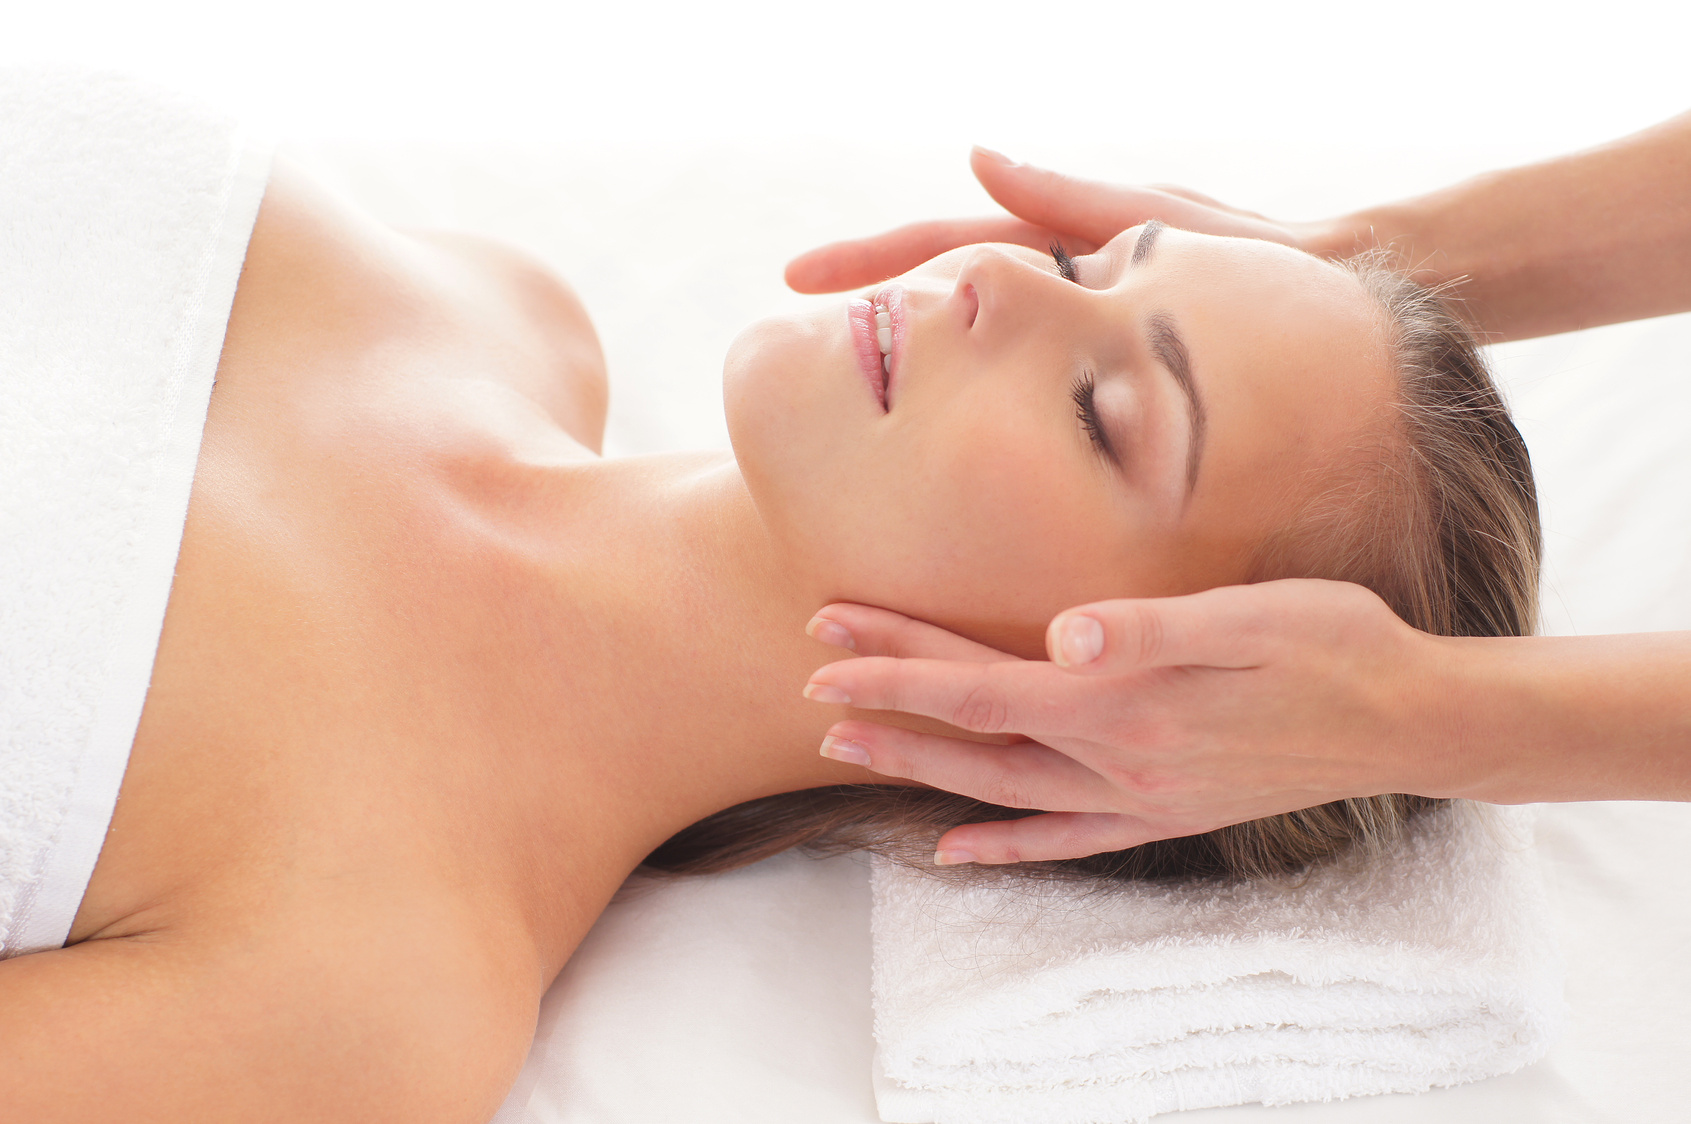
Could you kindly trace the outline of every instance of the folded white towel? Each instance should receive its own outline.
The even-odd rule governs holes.
[[[876,1099],[883,1120],[903,1124],[1120,1124],[1168,1111],[1259,1102],[1276,1104],[1391,1092],[1414,1092],[1510,1072],[1543,1056],[1563,1019],[1562,976],[1527,811],[1457,804],[1426,815],[1409,838],[1374,858],[1353,852],[1300,876],[1231,883],[1133,884],[1100,892],[1065,882],[960,885],[880,859],[872,867]]]
[[[57,947],[67,935],[102,846],[145,698],[168,596],[224,330],[268,168],[266,149],[247,143],[233,121],[172,95],[112,76],[0,71],[0,957]]]

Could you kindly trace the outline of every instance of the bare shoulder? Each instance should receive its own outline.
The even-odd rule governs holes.
[[[143,1122],[232,1120],[481,1124],[492,1116],[520,1066],[533,1029],[534,1003],[513,999],[474,958],[412,953],[369,941],[361,950],[330,935],[315,944],[292,932],[280,940],[228,934],[198,940],[161,934],[95,941],[0,962],[0,1099],[8,1119],[48,1124],[108,1120]]]
[[[595,329],[578,295],[544,263],[522,250],[468,234],[398,231],[323,189],[301,170],[278,161],[261,204],[229,322],[218,385],[285,379],[297,391],[314,379],[336,382],[332,393],[340,399],[361,374],[435,376],[453,372],[502,383],[533,401],[574,439],[596,452],[601,446],[607,398],[604,359]]]
[[[501,333],[513,350],[527,352],[517,369],[535,372],[526,383],[531,395],[544,402],[567,432],[597,453],[601,450],[608,396],[604,355],[591,317],[577,292],[550,266],[524,249],[490,238],[457,232],[416,230],[406,232],[418,245],[435,250],[444,269],[451,274],[465,305],[484,317],[490,329]]]

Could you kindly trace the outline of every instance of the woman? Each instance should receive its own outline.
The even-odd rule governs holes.
[[[1392,790],[1514,804],[1539,801],[1690,800],[1691,631],[1448,641],[1405,627],[1381,601],[1344,584],[1307,582],[1218,590],[1183,599],[1108,602],[1073,608],[1051,622],[1051,658],[1065,673],[1043,664],[993,681],[1001,712],[1022,733],[1050,748],[1043,771],[1021,787],[1042,808],[1095,808],[1080,832],[1066,816],[964,826],[946,833],[938,845],[984,863],[1088,854],[1270,815],[1322,798]],[[1691,211],[1683,205],[1691,168],[1691,114],[1682,114],[1629,136],[1533,164],[1494,170],[1431,192],[1314,222],[1287,223],[1239,210],[1187,189],[1091,183],[976,149],[970,160],[981,186],[1013,216],[914,224],[872,239],[833,244],[799,257],[788,268],[788,281],[803,293],[862,286],[959,245],[993,239],[1044,246],[1054,235],[1083,246],[1159,216],[1190,230],[1268,239],[1334,258],[1375,243],[1398,247],[1423,276],[1460,281],[1465,315],[1490,342],[1517,340],[1691,310]],[[935,630],[914,645],[899,615],[840,605],[823,614],[865,656],[897,636],[896,653],[924,661],[866,661],[820,674],[869,706],[896,694],[919,713],[943,714],[984,688],[979,655],[949,663],[956,643]],[[1003,782],[968,743],[930,739],[914,746],[897,730],[858,725],[853,734],[880,772],[969,793]],[[1020,711],[1057,689],[1069,704],[1060,717]],[[1178,686],[1151,695],[1143,684],[1171,680]],[[1258,702],[1276,702],[1271,721],[1262,721]]]
[[[525,1055],[539,997],[624,878],[682,828],[753,800],[876,778],[865,769],[810,753],[848,701],[801,698],[805,677],[837,653],[802,634],[815,607],[839,599],[885,604],[1012,653],[1037,653],[1044,621],[1061,606],[1112,595],[1177,593],[1294,572],[1362,578],[1427,627],[1529,629],[1537,542],[1525,455],[1456,324],[1385,273],[1342,269],[1281,247],[1140,226],[1082,260],[999,246],[968,247],[923,266],[870,300],[753,326],[730,349],[724,382],[735,453],[598,460],[606,383],[591,325],[570,291],[518,255],[468,239],[399,235],[334,202],[284,166],[271,176],[233,303],[151,686],[105,845],[64,948],[0,963],[0,1100],[17,1119],[475,1121],[491,1115]],[[670,866],[718,866],[758,851],[739,842],[671,843]],[[1321,837],[1327,850],[1365,819],[1405,808],[1363,801]]]

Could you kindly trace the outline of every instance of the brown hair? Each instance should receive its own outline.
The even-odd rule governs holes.
[[[1311,499],[1281,533],[1263,545],[1251,569],[1251,581],[1296,576],[1352,581],[1374,590],[1404,621],[1427,632],[1455,636],[1527,635],[1535,629],[1542,535],[1529,456],[1469,331],[1444,291],[1424,288],[1393,267],[1385,252],[1373,251],[1342,262],[1382,311],[1400,392],[1382,440]],[[830,787],[776,795],[728,808],[681,831],[647,857],[646,869],[679,874],[730,870],[798,845],[821,853],[868,849],[913,862],[928,855],[935,836],[958,823],[1020,817],[1030,813],[923,788],[866,785]],[[1377,845],[1396,837],[1414,817],[1442,802],[1424,797],[1396,794],[1344,800],[1211,831],[1079,859],[1021,865],[1019,872],[1097,880],[1251,875],[1293,871],[1354,844]]]

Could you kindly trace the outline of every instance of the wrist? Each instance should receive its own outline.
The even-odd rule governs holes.
[[[1541,697],[1543,685],[1521,659],[1521,638],[1428,637],[1434,666],[1426,700],[1435,768],[1433,777],[1438,790],[1424,795],[1512,804],[1550,798],[1527,772],[1532,765],[1543,765],[1547,749],[1535,728],[1546,719],[1548,700]],[[1537,744],[1537,753],[1525,748]]]
[[[1507,752],[1497,736],[1495,713],[1496,696],[1489,681],[1497,670],[1486,661],[1484,651],[1474,651],[1474,640],[1434,635],[1407,628],[1408,650],[1391,676],[1396,684],[1389,706],[1392,735],[1388,740],[1400,765],[1397,791],[1438,799],[1468,799],[1508,803],[1497,795],[1508,787],[1506,768]]]

